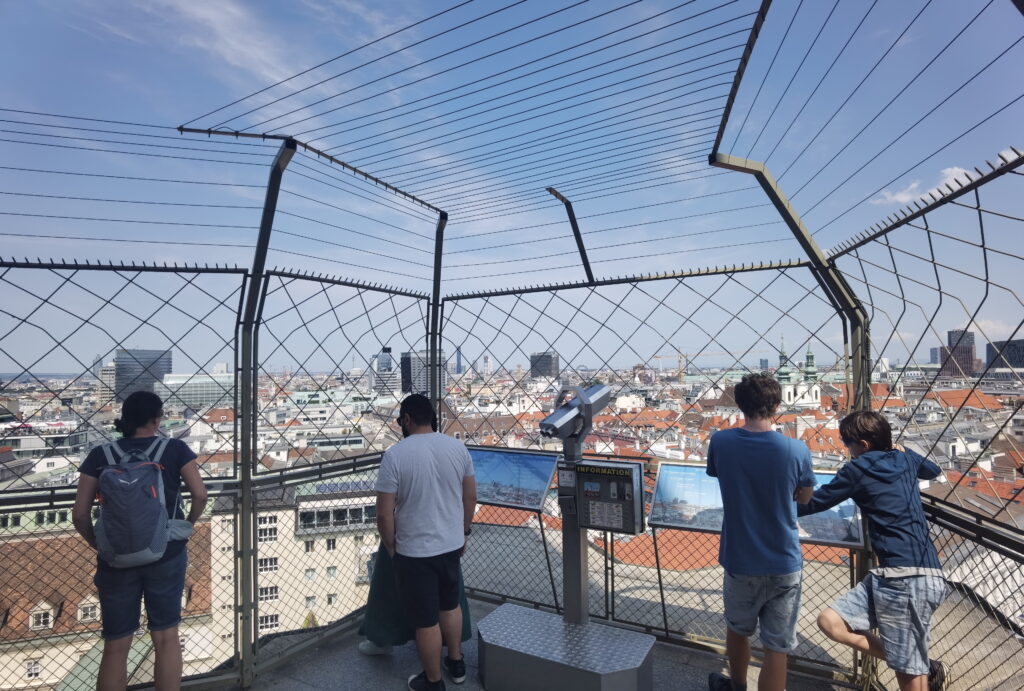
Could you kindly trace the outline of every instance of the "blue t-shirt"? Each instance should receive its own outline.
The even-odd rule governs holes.
[[[736,428],[718,432],[712,436],[709,446],[707,468],[708,475],[718,478],[722,498],[724,514],[720,545],[719,562],[728,572],[738,575],[777,575],[801,571],[803,560],[798,538],[796,505],[794,495],[798,487],[813,487],[816,483],[808,447],[803,443],[774,431],[756,432]]]
[[[164,494],[169,517],[185,519],[180,502],[175,505],[182,486],[180,470],[189,462],[196,458],[196,454],[180,439],[170,439],[159,461],[163,468]],[[101,445],[92,449],[78,469],[80,473],[98,478],[103,469],[109,466]],[[122,451],[145,450],[155,441],[157,437],[123,438],[116,441]],[[186,540],[168,541],[164,555],[156,563],[162,563],[179,555],[185,546]],[[114,569],[97,557],[98,567],[102,569]]]

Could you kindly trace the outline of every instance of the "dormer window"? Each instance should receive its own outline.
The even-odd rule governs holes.
[[[90,623],[99,621],[99,606],[94,602],[88,602],[88,601],[81,604],[78,609],[78,619],[80,623]]]
[[[49,605],[45,603],[40,603],[37,607],[30,612],[30,629],[34,631],[45,630],[51,629],[53,625],[53,608]]]

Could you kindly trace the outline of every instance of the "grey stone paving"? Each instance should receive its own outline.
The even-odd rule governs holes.
[[[391,655],[372,657],[361,656],[356,647],[359,639],[355,634],[347,634],[323,644],[262,675],[252,689],[259,691],[278,691],[360,689],[371,691],[405,689],[407,677],[418,672],[420,668],[414,646],[410,644],[396,648]],[[654,650],[654,686],[657,691],[707,689],[707,676],[712,671],[725,671],[724,659],[713,655],[686,650],[670,644],[657,643]],[[475,638],[463,645],[469,673],[466,682],[460,686],[448,683],[448,688],[478,691],[483,688],[479,682],[477,660],[477,644]],[[791,691],[813,691],[837,688],[820,680],[791,675],[788,687]],[[492,611],[495,606],[471,599],[471,611],[475,623]],[[756,687],[757,668],[752,666],[749,681],[752,689]]]

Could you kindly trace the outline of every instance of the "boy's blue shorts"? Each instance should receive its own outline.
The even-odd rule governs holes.
[[[760,639],[764,648],[777,652],[790,653],[797,645],[796,626],[800,607],[802,578],[802,571],[785,574],[756,576],[731,574],[727,570],[724,574],[723,590],[725,617],[728,628],[740,636],[751,637],[760,623]]]
[[[156,631],[173,628],[180,623],[188,551],[183,549],[179,555],[164,562],[123,569],[99,569],[94,580],[99,595],[102,626],[102,637],[106,640],[113,640],[134,634],[140,627],[141,602],[144,596],[149,630]]]
[[[866,578],[853,589],[838,599],[832,607],[852,630],[862,632],[878,628],[888,666],[895,671],[910,675],[926,675],[929,670],[928,639],[932,614],[942,603],[950,591],[945,580],[937,576],[913,576],[888,579],[870,573]]]

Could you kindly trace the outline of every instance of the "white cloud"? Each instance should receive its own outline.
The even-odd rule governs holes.
[[[870,200],[870,203],[878,205],[905,205],[934,194],[942,194],[946,185],[952,185],[955,189],[958,185],[956,178],[964,179],[969,173],[967,169],[957,166],[941,169],[940,173],[941,177],[937,184],[924,192],[920,192],[921,180],[915,180],[901,190],[894,192],[887,190],[883,190],[880,197]]]

